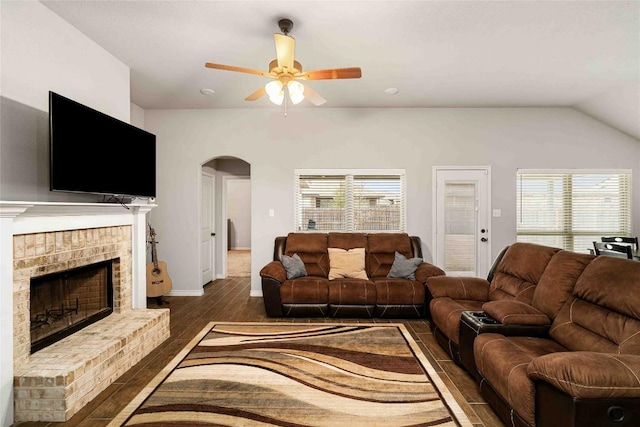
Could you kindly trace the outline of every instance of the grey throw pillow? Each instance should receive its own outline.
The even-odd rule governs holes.
[[[424,260],[421,258],[414,258],[408,259],[403,255],[395,251],[395,258],[389,273],[387,277],[394,278],[404,278],[412,280],[415,280],[415,272]]]
[[[282,255],[281,261],[287,273],[287,279],[294,279],[294,278],[306,276],[307,274],[304,263],[303,262],[297,253],[292,256]]]

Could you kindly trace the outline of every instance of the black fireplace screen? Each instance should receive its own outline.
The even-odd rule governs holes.
[[[107,316],[113,312],[113,260],[106,261],[31,279],[30,288],[30,313],[31,353],[38,351]]]

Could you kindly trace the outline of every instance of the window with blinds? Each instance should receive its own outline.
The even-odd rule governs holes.
[[[593,247],[592,241],[599,241],[602,236],[629,236],[631,232],[631,221],[630,190],[631,176],[629,172],[569,171],[530,171],[520,170],[517,174],[517,233],[518,241],[537,243],[579,252],[586,252]]]
[[[295,170],[295,230],[300,231],[349,231],[364,232],[383,231],[396,232],[405,230],[406,215],[405,208],[405,171],[364,171],[360,170],[336,171]]]

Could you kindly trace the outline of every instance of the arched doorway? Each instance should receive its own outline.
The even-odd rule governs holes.
[[[202,249],[203,285],[207,283],[207,263],[210,263],[214,272],[212,280],[230,277],[251,277],[251,187],[250,182],[251,172],[249,163],[241,159],[229,156],[220,156],[207,161],[202,165],[201,208],[201,232],[203,239]],[[208,210],[212,215],[212,231],[207,231]],[[211,235],[211,242],[206,242],[207,232]],[[211,182],[211,195],[207,194],[209,186],[207,182]],[[208,255],[208,246],[211,250]]]

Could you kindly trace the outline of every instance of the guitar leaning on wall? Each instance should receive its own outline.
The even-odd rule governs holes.
[[[147,297],[160,297],[170,292],[172,288],[172,282],[167,272],[167,267],[165,261],[158,261],[157,257],[156,242],[155,238],[156,234],[153,228],[149,225],[150,233],[150,241],[152,248],[152,262],[147,264]]]

